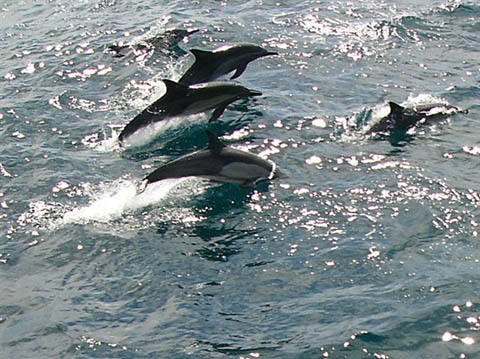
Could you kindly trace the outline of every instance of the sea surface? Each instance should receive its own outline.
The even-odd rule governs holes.
[[[65,0],[21,1],[7,0],[0,3],[0,358],[278,358],[293,359],[344,358],[480,358],[480,3],[466,0],[301,1],[269,0],[177,1]],[[192,48],[210,50],[239,41],[254,43],[280,54],[254,61],[236,83],[263,92],[263,96],[233,103],[218,121],[207,123],[208,114],[177,119],[128,148],[118,146],[117,137],[124,125],[165,92],[162,78],[177,80],[193,62]],[[287,177],[247,188],[192,178],[160,182],[137,195],[138,181],[164,163],[207,146],[206,127],[217,133],[226,144],[273,160]],[[388,100],[408,107],[436,103],[458,107],[460,111],[436,122],[420,124],[402,135],[365,135],[364,126],[388,111]],[[172,28],[201,30],[168,49],[116,58],[107,46],[117,43],[136,43]]]

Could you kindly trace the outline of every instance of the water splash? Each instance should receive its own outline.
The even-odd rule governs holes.
[[[142,193],[138,193],[138,188],[137,181],[133,180],[121,180],[111,184],[99,193],[92,193],[92,201],[86,206],[74,209],[66,213],[62,219],[62,224],[82,224],[90,222],[100,222],[107,223],[119,218],[124,214],[159,202],[166,198],[170,191],[182,181],[180,180],[167,180],[163,181],[156,186],[148,186]]]
[[[81,141],[83,145],[91,149],[94,149],[100,152],[111,152],[120,150],[120,146],[118,140],[118,136],[121,130],[121,127],[117,125],[108,125],[109,129],[103,129],[99,132],[88,135],[84,137]]]
[[[126,138],[123,143],[125,148],[132,147],[138,147],[146,145],[152,142],[157,137],[160,135],[166,135],[168,138],[168,132],[177,130],[207,121],[207,115],[203,113],[182,117],[173,117],[165,119],[142,128],[138,130],[132,135]]]
[[[21,227],[33,226],[47,231],[54,231],[68,225],[77,224],[105,224],[125,222],[126,227],[138,228],[152,225],[157,222],[155,216],[148,221],[135,217],[131,219],[129,215],[147,207],[160,204],[171,194],[177,190],[183,194],[186,190],[190,195],[192,191],[189,181],[196,181],[191,179],[169,179],[148,186],[143,192],[139,193],[139,180],[122,178],[112,182],[99,184],[83,183],[76,187],[70,187],[64,192],[68,197],[81,198],[89,198],[87,205],[80,205],[76,203],[67,204],[53,201],[37,201],[29,203],[29,209],[18,217],[17,222]],[[181,222],[190,222],[200,220],[189,213],[183,213],[182,209],[175,208],[167,214],[164,209],[159,217],[166,216],[168,221],[175,218]],[[184,188],[180,184],[185,184],[188,188]],[[192,192],[199,193],[197,190]]]
[[[336,128],[340,142],[350,143],[364,140],[370,137],[369,132],[376,124],[389,115],[391,110],[389,104],[385,102],[376,105],[371,108],[365,108],[349,117],[336,117]],[[398,105],[406,108],[416,110],[424,106],[433,106],[425,115],[432,116],[438,114],[451,115],[465,112],[464,110],[451,106],[445,99],[429,94],[410,94],[408,98]],[[415,130],[413,129],[406,132],[409,133]]]

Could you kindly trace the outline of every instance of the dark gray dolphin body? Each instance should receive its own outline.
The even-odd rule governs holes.
[[[137,43],[129,44],[115,44],[108,47],[113,52],[115,57],[123,57],[133,52],[137,57],[152,50],[170,50],[185,38],[199,31],[198,29],[189,30],[181,29],[169,29],[162,33],[151,38],[145,39]]]
[[[211,81],[216,79],[235,70],[236,71],[231,80],[239,77],[245,70],[249,62],[253,61],[259,58],[272,55],[277,55],[277,52],[270,52],[259,46],[252,44],[238,44],[231,46],[223,47],[213,51],[214,52],[195,49],[189,50],[195,55],[195,62],[180,79],[179,83],[187,85]]]
[[[166,94],[146,108],[130,122],[125,127],[118,137],[121,142],[126,138],[134,133],[141,128],[170,117],[181,116],[186,116],[205,112],[210,110],[214,110],[209,122],[213,121],[222,115],[228,105],[240,99],[255,96],[261,96],[260,92],[248,89],[242,86],[235,84],[223,82],[215,82],[192,86],[185,86],[169,80],[163,80],[167,89]]]
[[[388,102],[390,109],[390,113],[385,117],[381,119],[365,132],[368,134],[382,132],[404,132],[415,126],[417,123],[426,122],[444,119],[452,114],[460,112],[465,112],[453,106],[442,104],[437,104],[419,105],[413,108],[407,108],[399,105],[393,102]]]
[[[209,140],[209,147],[181,157],[166,164],[145,177],[146,185],[169,178],[180,178],[193,176],[205,178],[216,181],[239,184],[242,186],[249,187],[254,185],[261,180],[271,179],[282,176],[274,163],[251,153],[234,149],[227,147],[211,132],[206,130]]]

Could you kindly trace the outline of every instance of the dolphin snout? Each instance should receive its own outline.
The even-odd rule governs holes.
[[[262,96],[262,93],[258,91],[254,90],[249,90],[249,94],[247,95],[252,96]]]
[[[276,52],[267,51],[266,53],[261,56],[273,56],[280,55],[278,54],[280,53]]]

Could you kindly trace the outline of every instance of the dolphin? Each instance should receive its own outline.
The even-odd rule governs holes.
[[[366,134],[369,134],[381,132],[405,132],[419,123],[427,122],[444,119],[455,113],[467,113],[467,110],[461,110],[456,107],[440,103],[432,104],[418,105],[412,108],[404,107],[393,102],[388,102],[388,106],[390,107],[390,111],[388,115],[382,118],[369,128],[367,129]]]
[[[262,95],[262,93],[257,91],[251,90],[240,85],[224,82],[215,82],[190,86],[182,85],[170,80],[163,80],[167,89],[166,94],[149,106],[126,125],[119,136],[119,141],[121,142],[141,128],[167,118],[179,116],[185,116],[205,112],[214,109],[209,121],[210,122],[219,118],[230,104],[240,99],[249,97]]]
[[[278,55],[276,52],[270,52],[259,46],[252,44],[238,44],[230,46],[222,47],[212,51],[208,51],[196,49],[189,50],[195,57],[195,61],[178,82],[182,84],[189,85],[205,82],[212,81],[235,70],[237,70],[231,78],[232,79],[238,78],[245,70],[249,62],[265,56]]]
[[[217,136],[210,131],[206,130],[209,142],[208,147],[190,154],[185,155],[162,166],[144,178],[143,182],[145,187],[152,183],[166,179],[175,178],[180,178],[193,176],[200,177],[215,181],[238,184],[244,187],[251,187],[263,180],[269,180],[283,176],[273,162],[251,153],[230,148],[220,141]]]
[[[187,30],[183,29],[169,29],[151,38],[145,39],[136,43],[126,44],[118,43],[108,46],[108,49],[113,52],[115,57],[123,57],[132,52],[137,56],[148,52],[151,50],[170,50],[176,46],[181,41],[185,38],[199,31],[198,29]]]

